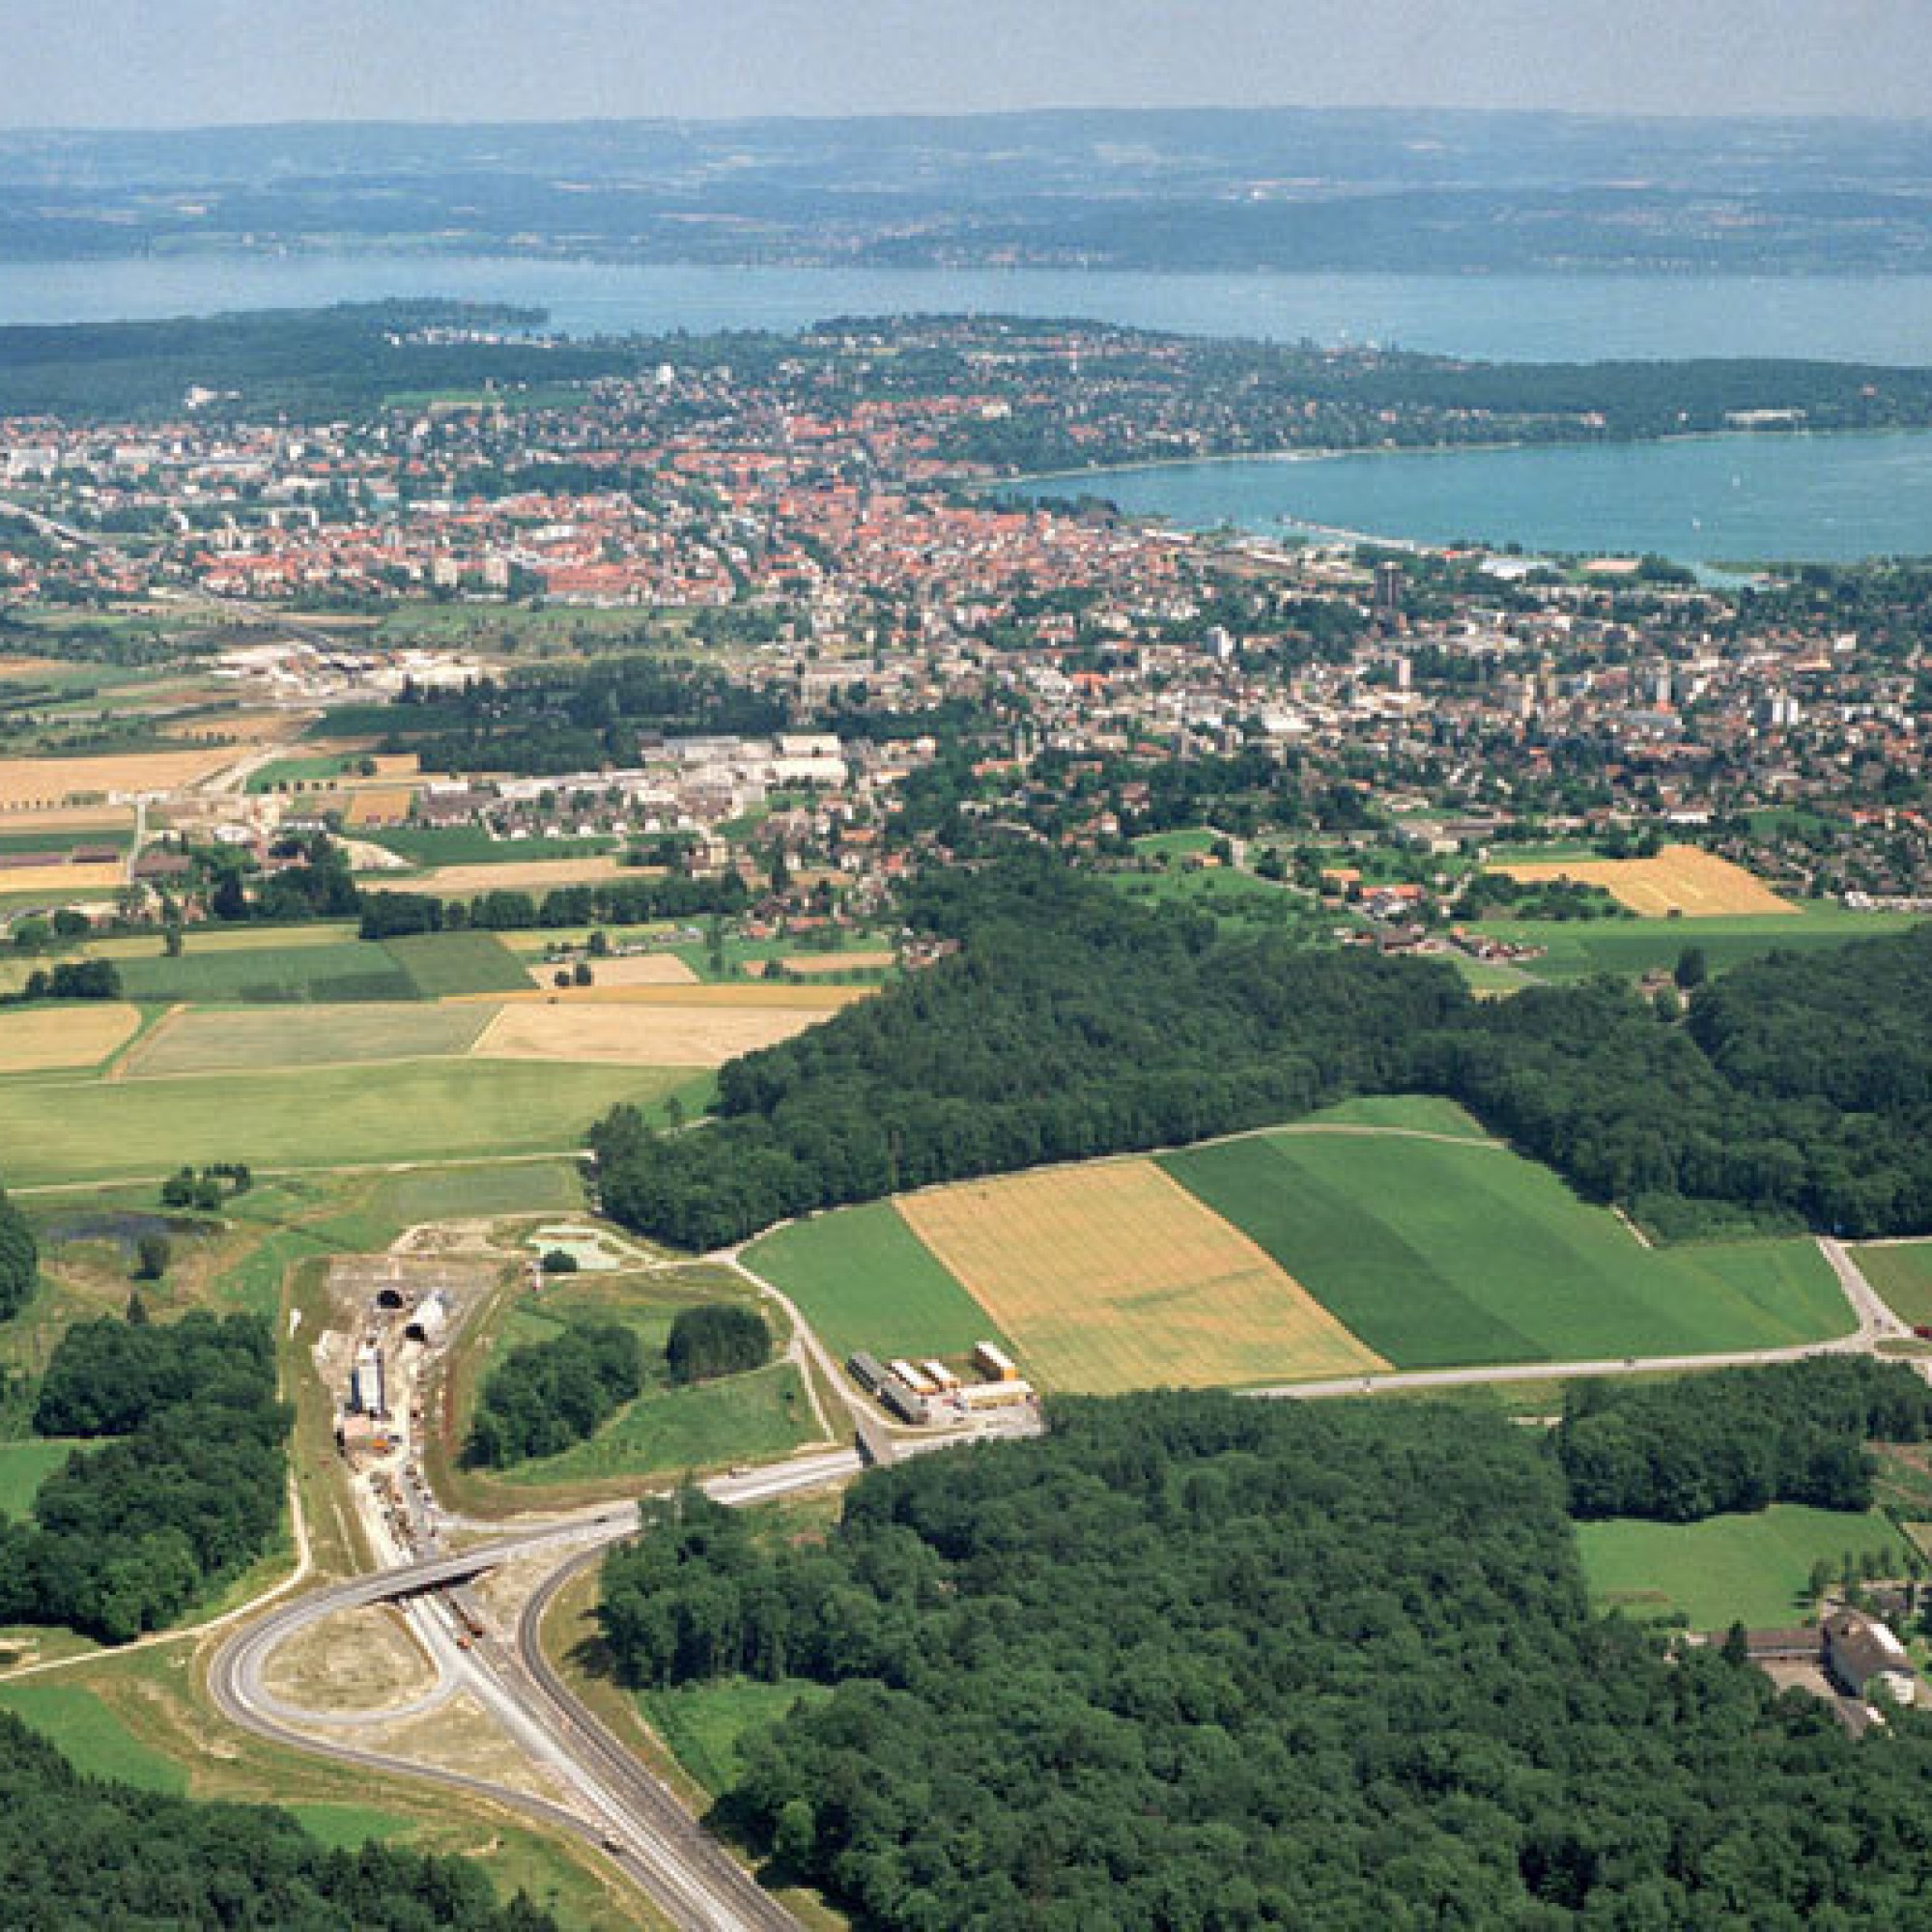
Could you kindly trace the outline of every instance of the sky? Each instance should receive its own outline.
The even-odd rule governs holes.
[[[1039,106],[1275,105],[1538,107],[1618,113],[1823,113],[1932,117],[1932,0],[0,0],[0,127],[167,127],[335,119],[479,121],[975,111]]]

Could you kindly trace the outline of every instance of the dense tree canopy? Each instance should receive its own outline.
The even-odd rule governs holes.
[[[1579,1517],[1633,1516],[1686,1522],[1722,1512],[1754,1512],[1776,1500],[1861,1512],[1873,1503],[1873,1467],[1863,1446],[1870,1440],[1919,1441],[1932,1430],[1932,1389],[1910,1364],[1847,1355],[1705,1375],[1655,1384],[1632,1385],[1601,1380],[1572,1384],[1553,1444],[1567,1481],[1571,1512]]]
[[[1932,926],[1802,955],[1776,954],[1698,989],[1684,1026],[1612,979],[1526,990],[1506,1001],[1477,1003],[1445,962],[1306,950],[1282,934],[1221,930],[1203,913],[1127,903],[1104,883],[1028,858],[923,881],[909,909],[916,924],[959,943],[956,954],[809,1033],[722,1068],[718,1122],[694,1134],[652,1135],[635,1110],[618,1108],[593,1133],[606,1207],[622,1221],[683,1246],[705,1248],[740,1238],[782,1217],[944,1180],[1201,1138],[1268,1123],[1354,1093],[1411,1090],[1451,1095],[1595,1200],[1622,1202],[1672,1231],[1724,1214],[1866,1235],[1932,1230]]]
[[[9,1197],[0,1191],[0,1321],[16,1313],[32,1293],[38,1276],[38,1247],[26,1219]]]
[[[289,1412],[277,1400],[270,1324],[257,1317],[191,1314],[173,1325],[154,1324],[142,1311],[132,1319],[78,1322],[64,1336],[49,1364],[34,1420],[40,1433],[114,1438],[74,1455],[39,1486],[29,1523],[0,1523],[0,1621],[62,1623],[115,1643],[168,1625],[213,1587],[238,1575],[263,1552],[282,1522]]]
[[[1823,1706],[1708,1648],[1665,1661],[1654,1636],[1589,1613],[1554,1460],[1497,1416],[1441,1405],[1261,1404],[1215,1395],[1059,1403],[1047,1438],[923,1459],[862,1478],[825,1544],[773,1546],[693,1492],[657,1508],[642,1537],[608,1562],[602,1623],[613,1655],[634,1682],[675,1683],[733,1672],[829,1685],[752,1745],[723,1814],[872,1926],[1219,1932],[1258,1926],[1762,1928],[1918,1922],[1932,1909],[1925,1821],[1932,1813],[1932,1721],[1903,1715],[1889,1736],[1853,1744]]]
[[[690,1383],[758,1368],[770,1359],[773,1341],[770,1329],[758,1309],[735,1303],[708,1303],[681,1311],[672,1322],[665,1353],[672,1381]]]
[[[620,1323],[573,1323],[553,1340],[514,1349],[485,1380],[465,1450],[466,1463],[497,1468],[557,1453],[591,1435],[622,1404],[639,1396],[643,1382],[642,1351],[636,1331]]]
[[[229,1928],[229,1932],[554,1932],[554,1920],[522,1898],[502,1909],[480,1872],[457,1859],[430,1858],[375,1844],[355,1852],[326,1850],[285,1812],[257,1807],[202,1804],[78,1775],[57,1751],[11,1715],[0,1714],[0,1889],[7,1924],[45,1932],[99,1932],[99,1928]]]

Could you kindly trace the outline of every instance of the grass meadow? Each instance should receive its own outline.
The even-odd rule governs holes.
[[[1854,1253],[1858,1264],[1875,1290],[1900,1319],[1912,1324],[1932,1323],[1932,1240],[1861,1244]]]
[[[434,1163],[491,1155],[564,1151],[581,1147],[590,1123],[620,1100],[654,1110],[680,1089],[695,1112],[711,1083],[685,1070],[453,1059],[103,1082],[0,1081],[0,1145],[8,1148],[7,1179],[13,1187],[147,1177],[189,1163],[243,1159],[256,1169],[316,1168],[420,1160]]]
[[[530,984],[527,970],[493,932],[464,931],[397,937],[384,942],[384,949],[423,1000],[497,992],[528,991]]]
[[[1780,1503],[1756,1514],[1720,1516],[1686,1525],[1624,1519],[1578,1523],[1577,1534],[1586,1578],[1597,1604],[1640,1616],[1679,1612],[1697,1630],[1723,1631],[1735,1620],[1759,1629],[1793,1625],[1812,1609],[1807,1588],[1813,1566],[1822,1560],[1836,1573],[1846,1554],[1886,1551],[1889,1563],[1902,1560],[1906,1548],[1899,1532],[1882,1513],[1851,1514]]]
[[[1675,919],[1661,918],[1584,921],[1486,920],[1471,926],[1474,932],[1547,949],[1544,956],[1521,961],[1523,971],[1539,979],[1560,980],[1586,978],[1600,971],[1633,978],[1650,971],[1670,971],[1687,947],[1701,950],[1714,973],[1779,950],[1805,951],[1904,928],[1915,923],[1911,916],[1851,912],[1838,907],[1804,904],[1794,914]]]

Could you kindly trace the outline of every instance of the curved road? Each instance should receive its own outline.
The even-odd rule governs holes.
[[[637,1507],[629,1505],[504,1535],[469,1550],[374,1572],[307,1594],[224,1642],[210,1665],[210,1691],[218,1709],[238,1726],[276,1743],[387,1776],[426,1778],[512,1808],[604,1851],[682,1932],[797,1932],[797,1921],[694,1819],[677,1799],[578,1701],[541,1651],[541,1617],[568,1579],[639,1526]],[[266,1662],[286,1640],[338,1611],[384,1601],[401,1601],[446,1690],[468,1690],[527,1753],[572,1794],[568,1805],[480,1776],[434,1767],[302,1728],[264,1683]],[[510,1649],[488,1637],[467,1645],[440,1590],[514,1559],[553,1549],[560,1561],[526,1605]],[[745,1503],[846,1479],[861,1467],[857,1454],[842,1449],[715,1481],[705,1488],[719,1502]]]

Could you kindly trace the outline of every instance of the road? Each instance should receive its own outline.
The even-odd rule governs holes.
[[[218,1709],[237,1725],[266,1739],[370,1771],[430,1779],[513,1808],[603,1850],[683,1932],[779,1932],[797,1923],[685,1809],[674,1795],[591,1716],[543,1656],[539,1632],[544,1611],[571,1577],[638,1527],[638,1508],[625,1505],[530,1526],[457,1552],[383,1569],[310,1593],[255,1623],[221,1646],[211,1665],[209,1690]],[[267,1661],[285,1641],[338,1611],[384,1601],[399,1602],[439,1673],[439,1690],[421,1705],[466,1690],[571,1795],[567,1805],[490,1778],[428,1766],[316,1730],[328,1719],[295,1712],[265,1686]],[[554,1552],[558,1562],[526,1605],[510,1647],[486,1637],[469,1645],[441,1590],[516,1558]],[[837,1450],[714,1480],[705,1489],[723,1504],[749,1503],[849,1479],[862,1466],[855,1451]]]

